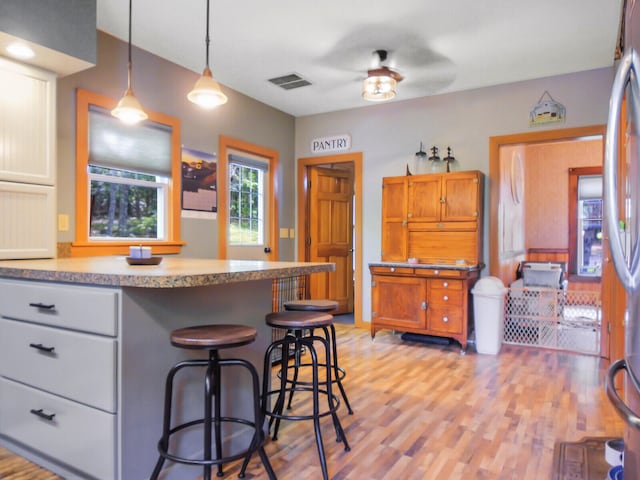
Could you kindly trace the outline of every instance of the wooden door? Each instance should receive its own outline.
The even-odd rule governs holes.
[[[405,262],[407,258],[407,184],[406,177],[387,177],[383,178],[382,193],[382,227],[381,250],[381,257],[383,261],[388,261]]]
[[[476,172],[457,172],[442,175],[442,196],[443,198],[441,214],[441,221],[475,221],[480,215],[479,209],[481,188],[480,181],[480,175]]]
[[[353,178],[351,170],[333,169],[318,167],[310,167],[309,172],[309,236],[310,242],[309,246],[310,262],[331,262],[336,264],[335,271],[310,275],[309,288],[311,298],[320,299],[329,299],[339,302],[338,310],[331,313],[353,313],[354,294],[353,265]]]
[[[432,174],[428,175],[412,176],[408,178],[408,219],[412,222],[436,222],[440,221],[441,200],[441,185],[442,175]]]

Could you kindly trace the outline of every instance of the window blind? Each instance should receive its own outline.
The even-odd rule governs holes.
[[[230,164],[234,164],[241,165],[247,167],[253,168],[267,172],[269,168],[269,165],[267,161],[262,161],[255,159],[235,154],[229,154],[228,159]]]
[[[602,198],[603,194],[602,175],[594,175],[592,176],[580,176],[578,182],[578,200],[594,199]]]
[[[169,126],[149,121],[134,125],[125,125],[106,110],[95,106],[90,106],[89,113],[89,161],[90,165],[134,171],[166,176],[171,174],[171,138],[172,130]]]

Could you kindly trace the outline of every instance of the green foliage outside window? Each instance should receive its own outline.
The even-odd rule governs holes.
[[[90,230],[90,236],[100,238],[137,238],[154,239],[158,238],[158,219],[157,212],[159,189],[156,183],[156,176],[152,175],[107,168],[90,166],[90,174],[98,174],[121,179],[139,180],[149,182],[151,186],[146,186],[110,181],[103,177],[91,179]]]
[[[229,240],[231,244],[258,244],[263,243],[262,234],[262,225],[261,210],[262,194],[260,190],[260,184],[262,172],[258,169],[236,164],[230,164],[229,189],[230,200],[229,221]]]

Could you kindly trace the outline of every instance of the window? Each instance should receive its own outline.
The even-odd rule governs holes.
[[[603,256],[602,243],[603,218],[602,213],[603,200],[602,171],[601,167],[585,167],[569,169],[570,191],[570,273],[585,277],[601,277]]]
[[[90,203],[90,239],[134,239],[161,240],[166,238],[165,218],[166,208],[166,193],[169,177],[89,165],[89,176],[91,196]]]
[[[150,245],[156,254],[178,253],[180,248],[180,190],[179,183],[174,185],[174,179],[180,180],[180,124],[176,118],[148,111],[149,121],[133,126],[125,125],[110,115],[110,108],[115,104],[115,100],[79,89],[77,95],[76,223],[76,239],[72,245],[72,256],[115,254],[127,254],[129,245]]]
[[[229,245],[265,245],[264,230],[264,182],[266,165],[259,165],[255,162],[250,162],[254,165],[247,164],[247,160],[231,155],[229,166]]]

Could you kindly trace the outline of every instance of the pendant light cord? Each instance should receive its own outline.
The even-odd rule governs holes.
[[[131,87],[132,65],[132,46],[131,42],[132,32],[132,0],[129,0],[129,24],[128,35],[129,39],[128,44],[128,89],[132,88]]]
[[[210,38],[209,33],[210,11],[210,2],[211,1],[207,0],[206,19],[206,37],[205,41],[206,45],[206,67],[209,68],[209,50]]]

